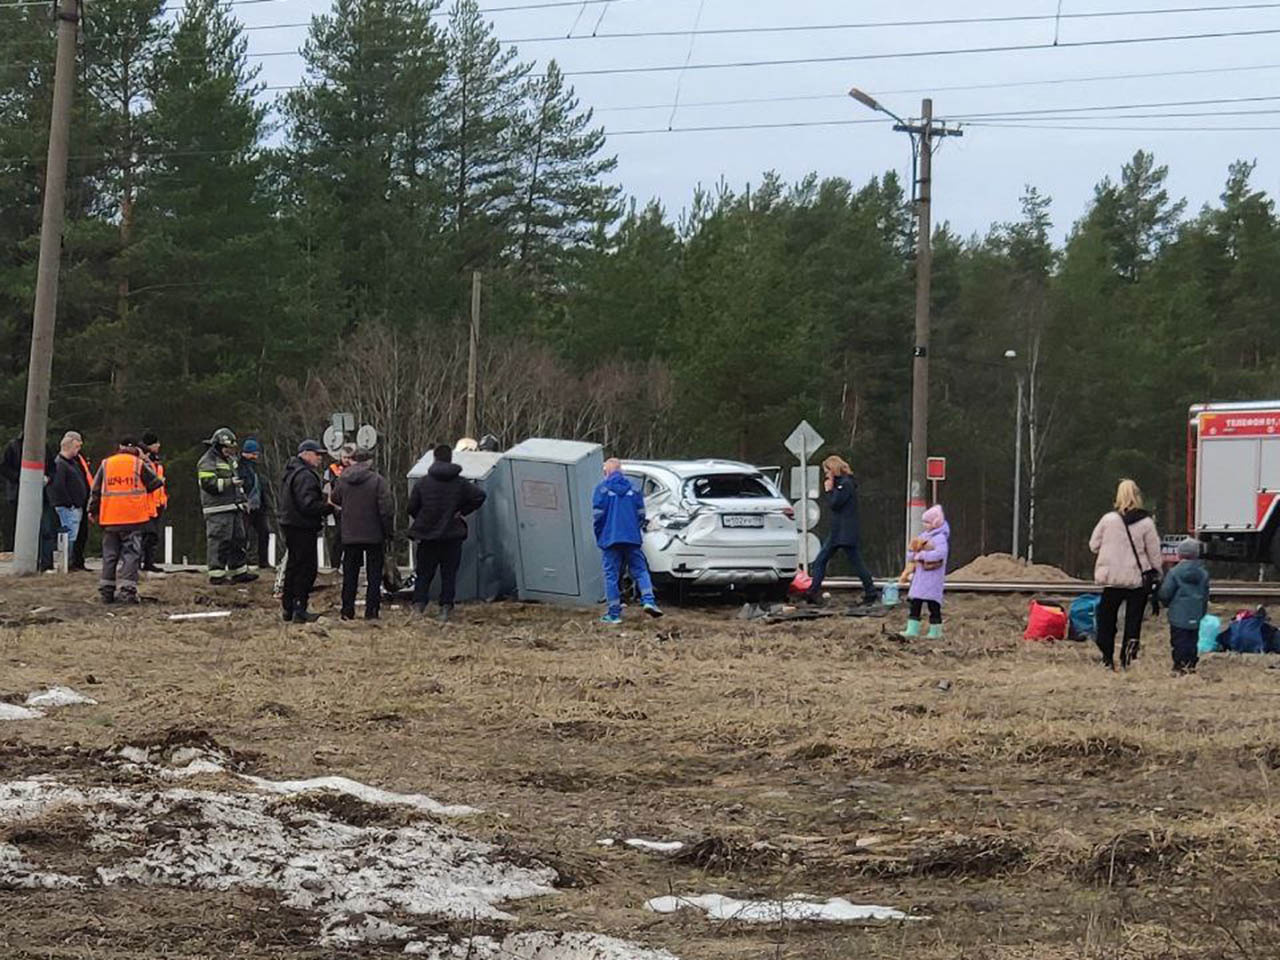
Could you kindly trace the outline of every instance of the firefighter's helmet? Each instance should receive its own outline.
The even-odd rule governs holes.
[[[230,428],[222,427],[214,431],[212,435],[206,442],[210,446],[226,447],[235,446],[237,443],[237,437]]]

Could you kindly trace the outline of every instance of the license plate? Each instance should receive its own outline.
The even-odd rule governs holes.
[[[764,517],[757,515],[722,515],[722,525],[726,528],[745,528],[760,529],[764,527]]]

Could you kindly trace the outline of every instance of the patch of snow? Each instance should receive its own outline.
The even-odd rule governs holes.
[[[12,845],[0,842],[0,888],[21,889],[53,889],[83,886],[83,881],[78,878],[70,877],[44,871],[24,860],[19,849]]]
[[[58,707],[74,705],[96,705],[97,701],[68,687],[56,685],[42,691],[36,691],[29,694],[25,701],[27,706],[34,707]]]
[[[596,841],[597,846],[609,848],[616,846],[616,841],[611,838],[603,838]]]
[[[632,848],[661,853],[675,853],[684,848],[685,844],[680,841],[654,841],[633,838],[625,841],[626,845]]]
[[[739,900],[717,894],[699,896],[667,896],[655,898],[646,902],[645,909],[655,913],[670,914],[682,909],[701,909],[709,919],[721,921],[735,920],[745,923],[814,922],[855,923],[927,920],[928,917],[912,916],[893,908],[871,905],[857,905],[841,898],[832,898],[824,902],[796,894],[783,900]]]
[[[204,774],[221,774],[226,772],[225,767],[215,761],[200,757],[176,769],[168,769],[160,771],[163,779],[179,779]]]
[[[538,865],[523,866],[501,859],[496,848],[428,820],[394,826],[354,826],[332,816],[259,793],[224,793],[206,790],[99,787],[73,789],[47,777],[0,783],[0,823],[27,820],[67,805],[83,809],[94,832],[88,846],[103,853],[120,852],[121,861],[98,867],[94,878],[41,872],[23,862],[16,847],[0,848],[0,886],[64,886],[136,884],[222,890],[239,887],[275,891],[285,905],[315,912],[326,918],[326,936],[335,944],[374,938],[407,940],[415,931],[382,920],[377,914],[416,914],[438,919],[511,920],[499,906],[508,901],[553,894],[554,870]],[[143,848],[137,845],[139,835],[150,838]]]
[[[14,721],[38,719],[45,715],[42,711],[0,701],[0,720],[7,720]]]
[[[409,806],[431,815],[452,818],[472,816],[482,812],[478,808],[462,805],[446,805],[422,794],[402,794],[374,787],[343,777],[331,776],[291,781],[275,781],[247,775],[241,779],[266,792],[287,795],[326,790],[348,795],[372,804]]]
[[[198,620],[221,619],[231,617],[231,611],[210,611],[204,612],[178,614],[171,614],[167,620],[174,622]]]
[[[369,914],[333,915],[323,924],[319,941],[321,946],[343,946],[348,947],[366,943],[380,943],[397,940],[408,940],[414,933],[413,928],[392,923]]]
[[[654,950],[608,936],[581,932],[559,933],[538,931],[511,934],[500,941],[491,937],[473,937],[454,942],[444,938],[410,942],[403,950],[407,954],[423,956],[431,960],[677,960],[674,955],[664,950]]]
[[[116,751],[116,755],[125,760],[140,765],[149,763],[149,755],[147,751],[141,748],[133,746],[126,746],[120,748]]]

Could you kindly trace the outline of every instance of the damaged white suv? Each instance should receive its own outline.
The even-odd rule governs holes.
[[[643,548],[656,585],[680,588],[764,588],[769,592],[784,593],[797,570],[798,536],[792,506],[760,470],[747,464],[722,460],[692,461],[623,461],[623,472],[644,498],[648,522]]]

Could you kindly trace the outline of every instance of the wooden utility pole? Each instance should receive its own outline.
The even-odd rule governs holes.
[[[481,272],[473,270],[469,340],[468,377],[465,423],[465,436],[478,440],[477,431],[478,359],[481,299]]]
[[[57,12],[58,24],[56,63],[33,324],[28,373],[19,495],[14,551],[14,571],[22,575],[38,571],[40,532],[43,498],[47,424],[61,246],[65,212],[65,195],[70,119],[76,67],[75,60],[80,0],[60,0]]]
[[[928,446],[930,306],[932,257],[931,240],[932,158],[935,139],[962,135],[962,131],[934,123],[932,99],[926,98],[922,101],[921,118],[918,122],[898,122],[893,129],[912,135],[918,159],[916,178],[917,252],[916,263],[916,295],[913,364],[911,450],[908,500],[909,538],[922,528],[922,515],[927,506],[926,489]]]

